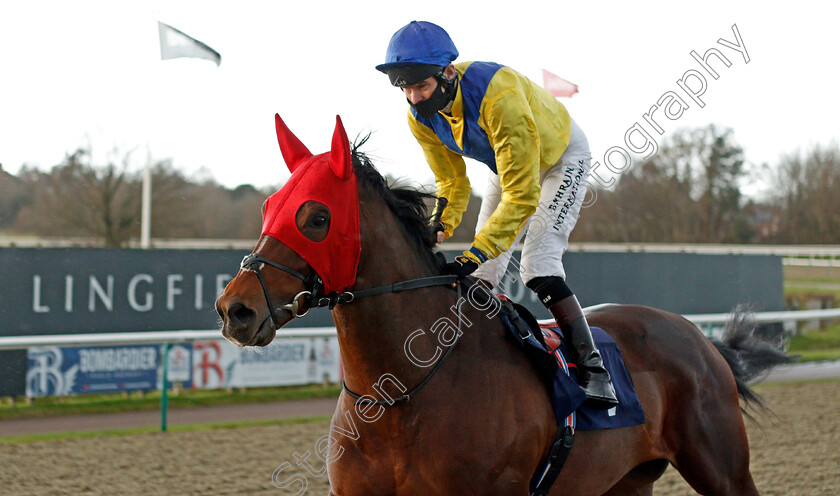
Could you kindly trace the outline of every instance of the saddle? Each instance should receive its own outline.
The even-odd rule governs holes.
[[[551,386],[549,390],[559,425],[568,415],[575,413],[577,430],[592,430],[623,427],[644,423],[644,414],[617,344],[613,338],[599,327],[591,327],[594,340],[603,358],[605,366],[610,373],[620,402],[618,406],[608,410],[597,410],[583,404],[585,395],[577,383],[578,375],[571,353],[564,340],[560,328],[553,322],[539,323],[527,308],[509,300],[503,295],[498,295],[502,303],[500,314],[510,336],[519,343],[544,380]]]
[[[548,389],[558,427],[557,435],[546,460],[530,481],[531,496],[542,496],[547,494],[560,471],[572,447],[575,429],[589,430],[624,427],[644,423],[644,414],[619,350],[614,340],[600,328],[592,327],[593,337],[602,355],[605,365],[612,377],[620,403],[617,407],[607,410],[592,409],[584,405],[587,396],[577,382],[577,370],[573,363],[568,363],[570,354],[563,341],[560,329],[552,323],[540,325],[536,319],[527,308],[511,301],[503,295],[497,295],[501,303],[499,315],[508,331],[508,335],[518,343],[540,374]]]

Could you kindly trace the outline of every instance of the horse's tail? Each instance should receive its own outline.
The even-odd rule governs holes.
[[[751,310],[747,306],[740,305],[733,310],[733,315],[727,323],[721,340],[711,340],[714,345],[724,358],[730,367],[735,379],[739,396],[743,399],[746,406],[756,406],[763,410],[768,411],[760,396],[749,387],[749,383],[765,376],[773,367],[796,361],[797,357],[786,355],[784,351],[784,336],[782,326],[771,326],[761,331],[760,336],[756,332],[757,326]],[[745,408],[741,408],[748,417],[749,415]]]

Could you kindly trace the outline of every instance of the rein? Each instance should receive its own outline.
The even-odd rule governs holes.
[[[383,400],[374,401],[369,399],[370,395],[361,395],[349,389],[343,381],[342,386],[348,395],[355,399],[354,405],[365,404],[384,406],[390,406],[409,401],[413,396],[427,385],[438,371],[449,356],[457,343],[457,339],[461,334],[462,316],[460,311],[458,311],[458,324],[456,336],[456,341],[449,346],[444,354],[438,361],[425,379],[409,392],[396,399]],[[457,283],[458,301],[461,301],[461,283],[457,276],[447,276],[450,277],[456,277]]]

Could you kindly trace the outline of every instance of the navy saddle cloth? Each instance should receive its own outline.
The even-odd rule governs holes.
[[[561,368],[555,376],[551,398],[558,424],[562,424],[573,411],[576,418],[576,429],[583,430],[609,429],[644,424],[644,413],[634,389],[632,381],[622,359],[621,352],[613,338],[602,329],[597,327],[591,327],[593,339],[604,361],[605,367],[610,374],[620,405],[607,410],[594,409],[584,404],[575,405],[582,394],[585,401],[585,395],[578,384],[578,369],[574,364],[564,341],[557,350],[562,354]],[[543,332],[554,332],[561,336],[559,327],[543,328]],[[562,362],[567,363],[566,367],[562,367]]]
[[[545,356],[550,354],[559,366],[553,373],[550,395],[558,425],[571,425],[580,430],[591,430],[615,428],[644,424],[645,420],[643,410],[623,361],[620,350],[612,337],[600,328],[592,327],[593,339],[601,354],[606,368],[610,373],[620,405],[608,410],[600,410],[584,405],[586,398],[584,391],[578,384],[577,369],[565,344],[561,343],[556,351],[545,345],[543,335],[538,339],[534,333],[550,332],[562,337],[559,327],[539,327],[530,312],[519,305],[514,305],[519,315],[511,315],[500,314],[512,336],[521,344],[532,358],[536,356],[539,368],[545,372]],[[517,326],[511,321],[520,316],[531,330],[531,335],[526,339],[522,337],[522,322]]]

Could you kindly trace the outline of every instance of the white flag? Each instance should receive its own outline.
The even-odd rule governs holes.
[[[200,58],[214,61],[218,67],[221,61],[221,57],[219,53],[202,42],[191,37],[173,27],[159,21],[159,27],[161,58],[163,60],[182,57]]]

